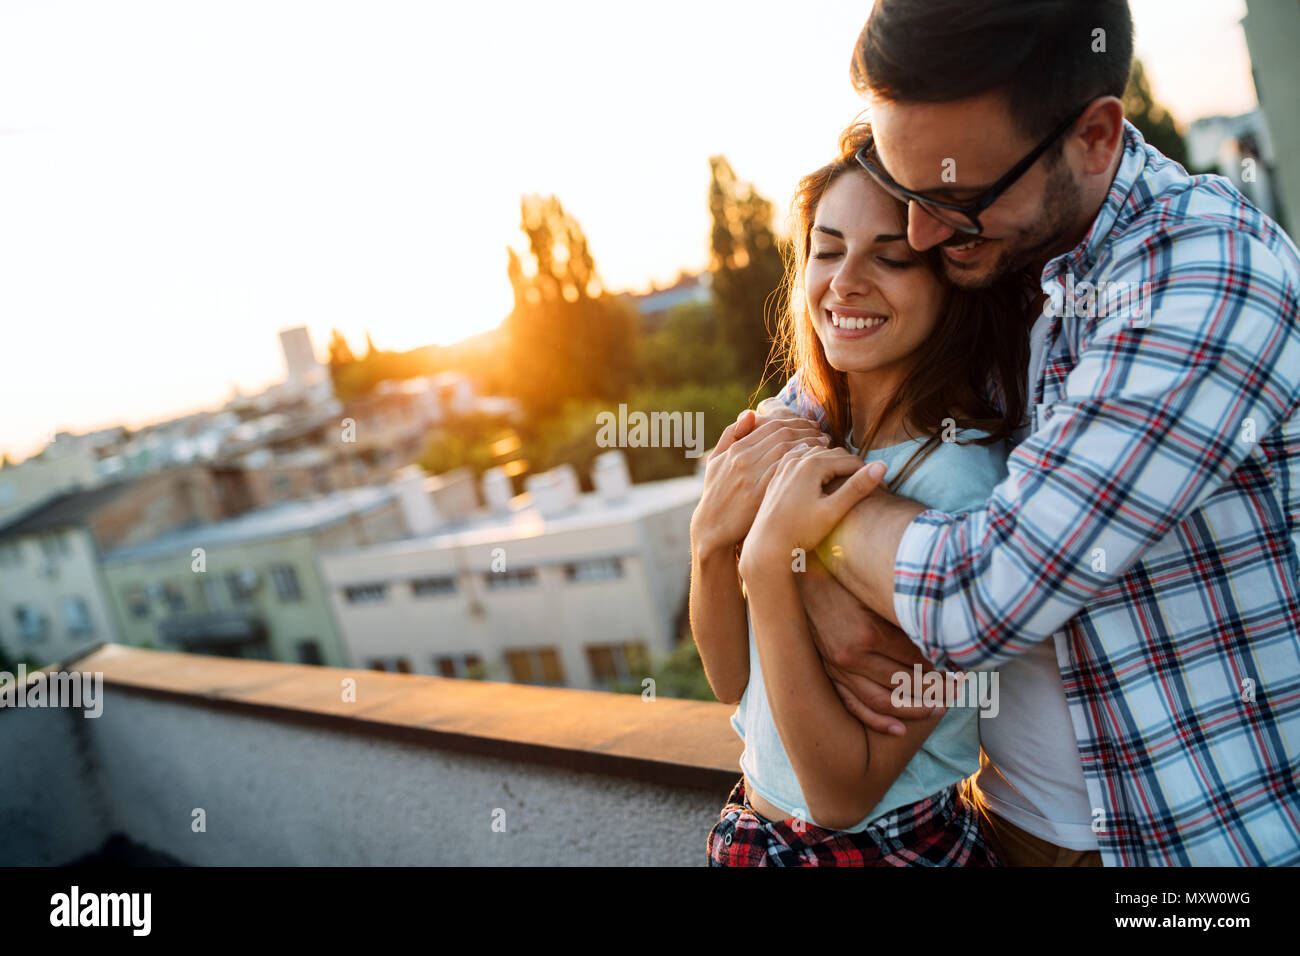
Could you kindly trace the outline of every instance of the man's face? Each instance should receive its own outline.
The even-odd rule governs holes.
[[[965,202],[973,200],[1010,170],[1038,144],[1016,129],[1004,100],[997,92],[946,103],[899,103],[872,97],[871,117],[877,153],[886,172],[902,187],[942,201]],[[1069,249],[1077,240],[1083,203],[1080,186],[1067,156],[1041,157],[978,218],[985,229],[978,238],[952,229],[912,202],[908,210],[908,241],[916,250],[941,247],[946,277],[956,286],[981,289],[1005,274],[1028,267],[1040,268],[1046,260]]]

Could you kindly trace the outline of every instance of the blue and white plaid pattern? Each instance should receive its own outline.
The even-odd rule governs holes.
[[[1010,453],[1007,476],[984,509],[954,517],[928,510],[908,525],[896,557],[894,606],[901,626],[939,667],[988,669],[1061,632],[1057,655],[1105,865],[1300,865],[1300,336],[1300,255],[1285,234],[1220,176],[1191,176],[1152,147],[1126,122],[1123,159],[1108,195],[1084,242],[1043,269],[1042,286],[1052,302],[1043,375],[1030,385],[1035,412],[1032,432]],[[1102,283],[1141,294],[1127,309],[1092,293]],[[791,379],[782,400],[815,419],[819,411]]]

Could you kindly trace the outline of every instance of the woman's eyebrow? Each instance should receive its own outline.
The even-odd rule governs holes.
[[[874,242],[879,244],[907,239],[905,234],[879,234],[875,237]],[[842,232],[833,228],[821,225],[813,225],[813,232],[821,232],[842,240],[844,236]]]

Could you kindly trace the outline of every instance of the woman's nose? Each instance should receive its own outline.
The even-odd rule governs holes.
[[[871,289],[871,283],[864,274],[860,264],[845,256],[840,267],[832,278],[830,285],[832,291],[839,300],[844,301],[855,295],[866,295]]]

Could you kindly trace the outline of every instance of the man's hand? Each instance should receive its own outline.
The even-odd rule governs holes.
[[[924,671],[934,670],[933,666],[902,631],[869,609],[831,575],[814,553],[808,553],[806,572],[795,575],[808,616],[811,632],[825,668],[846,709],[868,728],[883,733],[902,735],[905,729],[900,721],[922,719],[943,709],[919,706],[895,707],[890,699],[894,691],[893,676],[900,671],[911,675],[915,664],[920,663]]]

